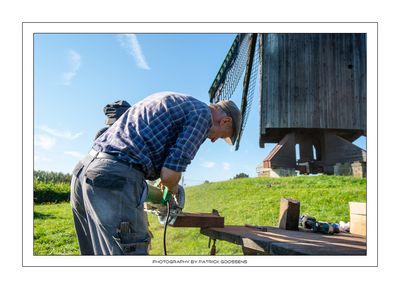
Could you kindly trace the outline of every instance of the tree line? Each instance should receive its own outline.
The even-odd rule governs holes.
[[[55,172],[49,171],[51,172],[39,170],[35,170],[33,175],[34,179],[34,181],[50,183],[70,183],[72,175],[68,173],[67,174],[59,172]]]
[[[49,171],[51,172],[39,170],[35,170],[34,173],[34,180],[39,182],[56,183],[70,183],[72,175],[68,173],[67,174],[59,172],[55,172]],[[239,173],[241,174],[237,174],[232,178],[234,179],[243,178],[247,178],[250,176],[244,173]],[[205,181],[205,183],[209,183],[209,181]]]

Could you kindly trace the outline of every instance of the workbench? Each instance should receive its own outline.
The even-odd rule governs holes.
[[[266,226],[267,231],[263,231],[258,229],[244,226],[226,226],[222,228],[201,228],[200,233],[209,237],[213,240],[221,240],[233,243],[242,246],[244,255],[366,255],[366,239],[364,236],[345,233],[341,233],[330,235],[311,232],[300,229],[299,231],[285,230],[270,226]]]

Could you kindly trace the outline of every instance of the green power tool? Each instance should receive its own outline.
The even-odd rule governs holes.
[[[160,183],[160,179],[153,184],[147,183],[146,189],[148,190],[145,192],[147,195],[145,199],[144,206],[144,211],[152,213],[158,216],[158,220],[164,227],[164,235],[163,239],[164,249],[164,255],[167,255],[166,242],[166,233],[168,225],[173,225],[178,217],[181,213],[184,206],[185,200],[185,194],[184,190],[182,186],[178,186],[178,193],[175,195],[171,193],[166,186],[162,191]]]
[[[161,224],[169,223],[167,224],[173,225],[177,217],[182,211],[185,201],[185,193],[183,187],[179,185],[177,195],[173,195],[165,186],[163,191],[161,190],[160,181],[158,180],[153,184],[147,183],[147,196],[144,207],[146,212],[152,213],[158,216],[158,219]]]

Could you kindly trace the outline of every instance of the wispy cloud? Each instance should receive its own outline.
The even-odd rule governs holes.
[[[50,150],[56,143],[56,140],[50,136],[42,134],[40,134],[35,136],[34,144],[46,150]]]
[[[227,162],[223,162],[223,169],[226,170],[230,170],[231,166],[231,164]]]
[[[142,69],[149,70],[150,70],[150,68],[147,62],[143,53],[139,42],[135,34],[124,34],[122,35],[118,35],[118,39],[120,43],[120,44],[127,52],[133,56],[135,60],[138,67]]]
[[[69,86],[70,85],[72,80],[76,75],[81,65],[81,58],[80,54],[73,50],[69,50],[68,53],[68,59],[70,67],[70,69],[69,71],[64,73],[63,76],[63,84],[67,86]]]
[[[84,157],[84,155],[79,152],[75,151],[65,151],[64,154],[80,159]]]
[[[201,165],[206,168],[212,168],[217,164],[214,162],[210,161],[206,161],[201,164]]]
[[[73,140],[77,138],[83,134],[82,132],[76,133],[74,134],[69,131],[64,131],[53,129],[47,126],[48,125],[43,125],[39,127],[39,128],[45,132],[53,136],[69,140]]]

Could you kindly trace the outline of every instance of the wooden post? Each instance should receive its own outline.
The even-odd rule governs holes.
[[[280,204],[279,226],[280,229],[291,230],[298,230],[298,226],[300,211],[300,202],[296,200],[292,199],[288,199],[282,198]]]

